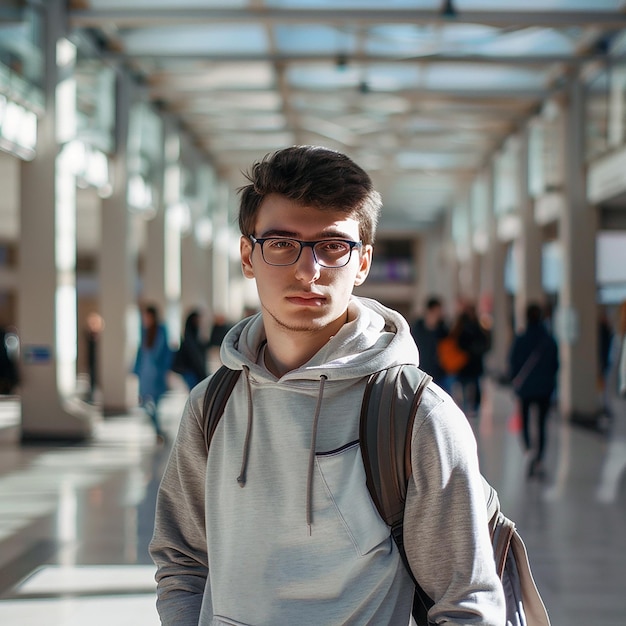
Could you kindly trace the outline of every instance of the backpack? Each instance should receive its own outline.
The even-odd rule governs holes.
[[[456,374],[468,364],[470,355],[459,347],[456,338],[450,335],[438,341],[437,348],[437,355],[442,369],[448,374]]]
[[[427,612],[434,603],[413,577],[403,545],[403,517],[407,488],[411,473],[410,447],[413,425],[422,394],[433,378],[413,365],[398,365],[372,374],[367,381],[360,412],[360,444],[368,490],[381,517],[389,526],[403,562],[415,585],[412,614],[417,626],[428,626]],[[502,514],[496,490],[483,478],[489,526],[497,572],[502,581],[506,602],[506,626],[550,626],[549,618],[532,576],[525,546],[513,522]],[[207,453],[214,433],[229,397],[241,373],[222,366],[211,376],[204,398],[202,418]],[[391,419],[378,419],[387,415]]]

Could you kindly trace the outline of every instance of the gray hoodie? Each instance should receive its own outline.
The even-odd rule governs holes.
[[[418,353],[404,318],[374,301],[353,297],[349,307],[349,321],[308,363],[278,379],[263,366],[264,333],[261,315],[240,322],[227,335],[221,349],[221,360],[230,368],[243,370],[214,435],[207,461],[201,424],[202,403],[206,380],[192,390],[160,489],[151,552],[157,566],[158,608],[163,624],[175,626],[210,625],[403,625],[409,622],[413,587],[385,523],[379,517],[369,495],[358,442],[359,411],[368,374],[399,363],[418,363]],[[429,616],[434,624],[500,626],[505,622],[502,588],[495,572],[474,437],[465,417],[443,391],[433,384],[426,391],[415,422],[412,444],[413,478],[409,486],[405,514],[405,543],[411,567],[424,589],[437,601]]]

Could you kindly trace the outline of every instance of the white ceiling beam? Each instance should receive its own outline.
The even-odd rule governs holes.
[[[395,63],[424,65],[433,64],[461,64],[523,66],[533,67],[554,64],[572,64],[576,65],[596,61],[606,61],[606,55],[595,54],[571,55],[548,55],[544,54],[518,55],[437,54],[395,57],[391,55],[373,55],[362,53],[353,55],[343,55],[349,64],[397,64]],[[156,61],[172,63],[206,62],[212,66],[216,63],[238,63],[261,62],[286,64],[315,64],[328,63],[336,65],[339,54],[321,53],[317,54],[283,53],[268,54],[244,53],[230,54],[198,52],[178,53],[170,52],[164,53],[159,50],[158,45],[159,36],[155,34],[155,49],[150,51],[126,53],[103,51],[101,55],[103,59],[114,61],[122,61],[130,57],[136,60]]]
[[[422,97],[436,99],[441,98],[452,101],[489,101],[496,105],[498,100],[503,100],[502,105],[523,106],[522,100],[531,101],[545,97],[547,93],[547,89],[481,89],[477,87],[471,88],[449,88],[441,89],[416,87],[409,89],[372,89],[369,95],[392,95],[409,98]],[[176,85],[176,93],[186,93],[184,97],[173,96],[171,100],[185,102],[194,100],[198,97],[209,97],[213,94],[229,94],[233,96],[257,93],[266,93],[268,89],[233,89],[229,88],[225,89],[216,88],[197,91],[191,89],[189,92]],[[345,97],[359,88],[335,88],[325,91],[314,88],[308,89],[299,87],[292,90],[292,96],[299,95],[305,96],[310,95],[321,96],[326,93],[340,98]],[[158,87],[150,87],[147,92],[153,97],[163,94],[172,96],[172,89],[165,84]],[[367,98],[367,94],[362,97]]]
[[[445,16],[439,11],[412,9],[291,9],[264,7],[250,7],[239,9],[189,8],[185,9],[172,6],[172,8],[143,10],[130,8],[126,9],[70,10],[68,16],[71,27],[100,27],[113,22],[120,28],[143,27],[147,25],[161,25],[215,23],[237,23],[326,24],[364,25],[385,23],[418,24],[479,24],[503,28],[511,27],[540,26],[554,28],[597,26],[607,29],[623,29],[626,25],[626,14],[620,11],[574,11],[570,10],[518,11],[457,11],[454,16]]]

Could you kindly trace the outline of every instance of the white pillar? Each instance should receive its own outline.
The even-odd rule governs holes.
[[[127,150],[129,111],[132,85],[129,77],[125,75],[118,78],[116,127],[117,131],[117,149],[112,161],[113,190],[111,195],[102,201],[101,219],[102,231],[100,258],[100,310],[105,323],[99,344],[99,370],[101,374],[102,402],[104,414],[124,412],[132,402],[127,389],[128,376],[132,368],[138,333],[134,327],[137,323],[136,308],[134,303],[137,278],[137,253],[134,232],[136,225],[128,209],[127,198]]]
[[[509,303],[505,288],[504,271],[506,260],[506,244],[498,239],[494,199],[494,169],[492,164],[486,172],[486,199],[488,206],[488,248],[483,258],[483,264],[481,278],[481,293],[484,298],[490,301],[492,317],[491,340],[491,349],[487,358],[487,364],[488,370],[498,376],[504,375],[508,368],[508,354],[512,338],[510,319]]]
[[[468,261],[468,270],[469,280],[466,289],[468,298],[478,307],[480,298],[479,298],[481,291],[481,271],[483,259],[482,254],[472,249]]]
[[[75,231],[76,221],[75,182],[67,149],[60,152],[58,109],[62,109],[69,126],[66,141],[72,134],[72,77],[58,90],[57,44],[63,37],[64,2],[55,0],[47,3],[45,18],[45,38],[43,59],[45,64],[44,92],[46,113],[38,125],[37,156],[33,161],[22,163],[20,182],[20,217],[18,303],[18,322],[21,341],[21,390],[22,440],[81,440],[91,435],[94,414],[87,406],[74,399],[77,343],[75,269],[76,245]],[[68,101],[59,108],[57,98],[62,97],[63,89]],[[72,48],[69,44],[64,51],[71,53]]]
[[[431,296],[437,296],[441,298],[445,309],[449,308],[445,305],[450,303],[455,294],[451,286],[453,281],[450,261],[448,257],[452,254],[449,243],[444,240],[442,224],[438,224],[422,235],[419,242],[419,258],[416,269],[419,280],[419,296],[415,306],[421,310],[425,304],[425,300]]]
[[[231,236],[228,225],[229,205],[230,198],[228,188],[225,183],[221,182],[218,188],[218,200],[213,214],[214,226],[214,238],[212,248],[212,309],[213,313],[220,312],[230,316],[230,291],[229,287],[230,275],[230,260],[231,246],[236,245],[239,251],[239,240],[231,242]]]
[[[531,302],[543,303],[542,274],[542,239],[541,232],[534,218],[534,206],[529,190],[528,162],[529,158],[529,130],[526,126],[519,134],[518,170],[516,179],[518,186],[519,212],[521,220],[521,232],[514,244],[517,272],[517,287],[515,295],[515,325],[517,330],[525,326],[525,314],[527,305]]]
[[[207,314],[209,307],[209,291],[211,280],[210,263],[206,248],[199,245],[193,232],[183,237],[181,244],[181,306],[184,318],[191,309],[198,309]]]
[[[163,121],[163,128],[160,165],[160,175],[156,184],[158,188],[156,195],[157,201],[155,215],[145,223],[146,238],[143,253],[143,263],[141,301],[155,304],[163,316],[167,307],[167,298],[165,292],[165,278],[166,272],[165,259],[166,255],[165,248],[165,216],[168,199],[166,197],[168,184],[165,179],[165,143],[168,133],[171,129],[171,121],[168,119]]]
[[[559,224],[559,236],[563,249],[563,279],[559,297],[559,316],[557,324],[561,364],[559,382],[559,405],[563,415],[588,420],[594,419],[598,406],[596,383],[597,361],[597,324],[595,247],[597,224],[597,211],[588,205],[586,191],[584,132],[584,88],[580,81],[573,79],[569,86],[567,107],[564,112],[566,130],[564,143],[566,208]]]
[[[142,301],[149,302],[155,304],[163,315],[168,301],[165,292],[165,275],[166,271],[165,260],[165,207],[160,206],[155,216],[146,223],[146,239],[144,253],[144,266],[141,297]]]

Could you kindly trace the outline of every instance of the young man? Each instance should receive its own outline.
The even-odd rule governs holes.
[[[221,357],[226,366],[242,371],[206,455],[201,416],[206,381],[192,390],[160,489],[151,553],[157,565],[158,608],[163,624],[180,626],[229,624],[288,625],[403,625],[409,622],[414,588],[387,527],[377,513],[365,483],[365,473],[359,449],[359,410],[369,374],[396,364],[418,362],[418,353],[405,319],[375,301],[353,297],[353,287],[365,281],[372,262],[372,247],[381,201],[368,175],[344,154],[309,146],[283,149],[254,165],[241,194],[239,222],[241,233],[240,251],[244,276],[255,279],[262,312],[233,326],[222,344]],[[413,472],[406,502],[404,532],[407,557],[417,580],[436,603],[428,615],[433,624],[499,626],[504,623],[504,594],[496,572],[487,527],[486,510],[473,435],[465,417],[443,390],[432,384],[425,392],[411,438]]]

